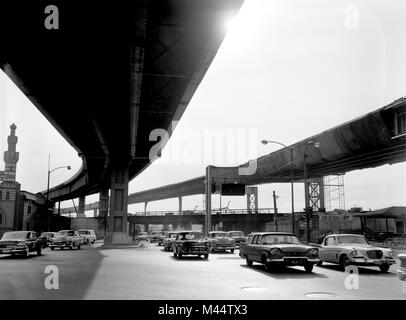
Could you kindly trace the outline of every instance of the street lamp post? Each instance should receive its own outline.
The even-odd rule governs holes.
[[[53,171],[64,168],[67,168],[67,170],[71,170],[71,167],[69,166],[63,166],[55,168],[51,170],[50,169],[50,156],[49,154],[48,163],[48,168],[47,185],[46,205],[47,209],[47,231],[49,231],[49,225],[50,223],[48,213],[48,207],[49,195],[50,179],[50,175]]]
[[[292,222],[292,233],[295,234],[295,221],[294,202],[294,187],[293,168],[293,147],[291,146],[289,147],[282,143],[275,141],[266,140],[262,140],[261,143],[265,145],[269,143],[273,143],[278,144],[290,150],[290,170],[291,190],[291,202]]]

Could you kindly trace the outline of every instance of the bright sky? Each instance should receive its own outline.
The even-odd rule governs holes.
[[[130,183],[130,193],[181,181],[203,175],[206,164],[235,165],[279,149],[277,145],[261,146],[261,139],[275,140],[290,144],[379,108],[406,94],[406,38],[403,33],[406,28],[406,2],[399,0],[364,1],[286,0],[281,1],[261,0],[246,0],[235,20],[225,22],[229,31],[216,57],[163,152],[163,156]],[[10,124],[14,122],[17,126],[19,161],[17,168],[17,179],[22,185],[23,190],[38,192],[46,189],[48,154],[51,154],[51,167],[70,165],[73,171],[59,170],[52,173],[51,186],[63,182],[79,170],[81,163],[75,151],[4,74],[0,71],[0,151],[6,150]],[[345,175],[345,201],[347,209],[356,205],[370,210],[395,205],[405,205],[406,165],[402,164],[350,172]],[[279,195],[278,204],[280,212],[290,212],[290,184],[272,184],[259,187],[259,207],[272,207],[272,189]],[[228,158],[220,157],[214,146],[204,144],[210,129],[222,135],[227,133],[238,142],[226,144]],[[150,203],[147,210],[177,210],[177,198]],[[183,209],[202,208],[202,195],[183,198]],[[230,202],[230,208],[245,208],[246,201],[244,197],[222,197],[223,206]],[[300,211],[304,206],[304,186],[298,183],[295,187],[295,208]],[[141,204],[130,206],[129,212],[144,210]],[[219,207],[219,195],[213,198],[213,207]],[[98,195],[87,197],[87,202],[98,201]],[[175,150],[181,150],[183,157],[177,159]],[[63,208],[72,205],[70,201],[62,204]]]

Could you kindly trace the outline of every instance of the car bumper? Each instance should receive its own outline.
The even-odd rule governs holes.
[[[72,244],[62,243],[53,243],[49,245],[49,247],[54,248],[70,247],[71,245]]]
[[[297,265],[302,266],[306,264],[315,264],[321,261],[321,260],[317,258],[299,257],[284,257],[280,259],[273,259],[267,258],[267,262],[272,263],[282,264],[288,266],[293,266]]]
[[[376,259],[358,258],[353,258],[348,262],[352,265],[359,266],[379,266],[385,264],[391,265],[396,263],[395,259]]]
[[[209,254],[209,250],[208,248],[198,247],[196,248],[180,248],[179,250],[182,255],[187,255],[204,254]]]
[[[232,246],[213,246],[212,249],[215,250],[231,250],[236,249],[236,246],[234,245]]]
[[[15,248],[4,248],[0,249],[0,254],[5,254],[20,253],[24,253],[28,252],[28,248],[24,247],[20,248],[13,247]]]

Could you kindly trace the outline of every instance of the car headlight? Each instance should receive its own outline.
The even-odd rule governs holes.
[[[312,256],[318,256],[318,249],[316,248],[312,248],[308,250],[308,254]]]
[[[22,247],[24,247],[28,244],[24,241],[22,241],[18,243],[17,246]]]
[[[356,256],[358,254],[357,250],[354,249],[353,252],[352,250],[350,254],[354,256]]]
[[[271,248],[270,254],[273,255],[279,255],[281,254],[281,250],[278,248],[273,248],[272,250]]]
[[[387,256],[392,257],[394,256],[394,252],[391,250],[390,250],[386,252],[387,254]]]
[[[178,245],[182,247],[183,245],[182,241],[181,243]]]

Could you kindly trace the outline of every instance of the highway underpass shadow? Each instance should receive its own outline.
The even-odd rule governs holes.
[[[246,265],[241,264],[242,267],[247,269],[252,270],[277,279],[286,279],[291,278],[298,279],[321,278],[329,278],[325,275],[316,273],[314,268],[313,273],[308,273],[303,269],[303,270],[290,267],[281,267],[274,271],[270,272],[265,269],[264,265],[258,264],[254,264],[250,267]]]
[[[358,267],[358,271],[360,275],[373,276],[379,275],[387,277],[397,277],[397,274],[396,274],[390,271],[393,267],[393,265],[387,273],[382,273],[378,267],[367,268],[365,267]],[[344,272],[339,265],[333,264],[324,264],[321,266],[317,266],[317,268],[322,268],[328,270],[333,270],[338,272],[345,273]]]
[[[45,250],[40,257],[33,253],[27,258],[20,256],[4,256],[0,257],[1,267],[0,271],[6,271],[7,277],[0,277],[0,299],[59,300],[79,300],[84,299],[91,286],[104,257],[99,248],[86,247],[81,250]],[[46,289],[46,279],[52,275],[54,276],[52,281],[58,281],[59,288]]]

